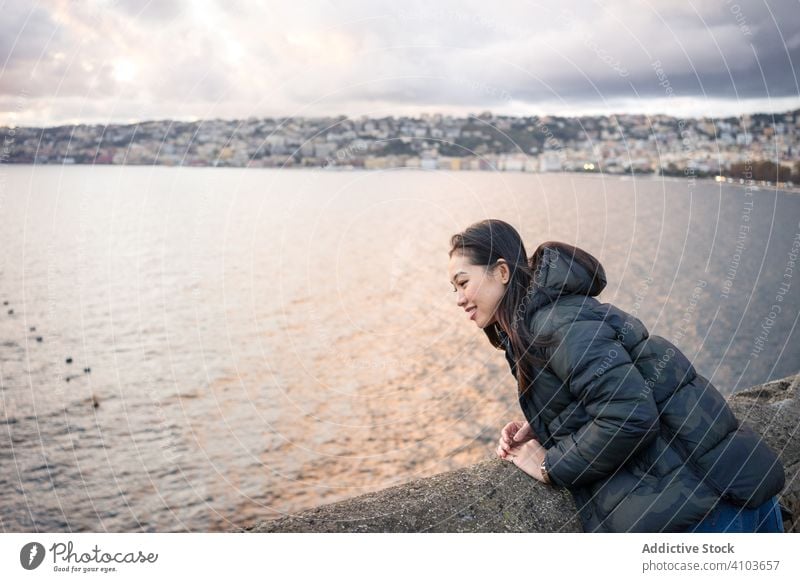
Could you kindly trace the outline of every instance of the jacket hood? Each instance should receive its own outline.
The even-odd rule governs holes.
[[[534,272],[533,283],[524,300],[524,318],[529,324],[534,313],[542,307],[556,300],[559,296],[575,294],[593,296],[600,294],[607,284],[606,274],[602,265],[595,257],[583,250],[564,243],[552,241],[540,244],[533,255],[538,258]],[[509,357],[513,357],[510,352],[510,344],[507,334],[497,326],[497,334]]]
[[[587,252],[563,243],[545,243],[538,248],[535,254],[540,255],[538,265],[534,273],[534,286],[553,297],[564,294],[578,294],[596,296],[604,289],[607,283],[605,272],[601,263]],[[585,256],[593,265],[584,265],[577,253]]]
[[[549,242],[539,246],[533,256],[540,258],[534,271],[533,284],[525,300],[525,317],[529,320],[533,313],[541,307],[554,301],[561,295],[580,295],[595,296],[601,293],[607,283],[606,275],[602,264],[588,252],[565,243]]]

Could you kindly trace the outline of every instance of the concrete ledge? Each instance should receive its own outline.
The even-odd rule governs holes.
[[[265,532],[582,532],[574,503],[568,491],[540,484],[508,462],[494,458],[459,470],[448,472],[336,503],[325,505],[288,517],[262,522],[251,528],[236,531]],[[794,511],[794,523],[785,522],[786,531],[800,531],[800,435],[797,430],[800,425],[800,374],[740,391],[728,400],[740,421],[749,423],[779,453],[786,469],[786,485],[780,501]]]

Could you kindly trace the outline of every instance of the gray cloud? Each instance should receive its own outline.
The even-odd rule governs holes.
[[[114,0],[111,4],[111,8],[118,10],[133,18],[139,19],[148,23],[171,20],[177,18],[186,11],[187,6],[180,0]]]
[[[700,111],[721,103],[763,106],[770,98],[800,105],[796,63],[800,62],[800,11],[794,3],[749,0],[706,2],[687,2],[615,0],[601,3],[584,0],[555,4],[518,1],[488,11],[484,1],[331,2],[261,5],[238,1],[206,5],[188,2],[112,1],[102,9],[96,2],[72,3],[54,1],[33,10],[20,0],[5,7],[0,30],[0,58],[8,61],[0,76],[0,122],[48,123],[79,118],[136,118],[145,114],[158,117],[329,114],[418,109],[451,111],[492,109],[521,114],[548,107],[576,111],[620,107],[645,108],[677,98]],[[659,63],[663,74],[656,74],[654,63]],[[18,96],[25,95],[25,104],[20,108]]]
[[[59,36],[58,26],[46,9],[26,2],[12,2],[3,5],[2,11],[3,16],[0,20],[0,65],[5,65],[6,70],[10,65],[15,68],[25,64],[30,64],[39,58],[46,43],[55,35],[53,41],[57,43],[63,41]]]

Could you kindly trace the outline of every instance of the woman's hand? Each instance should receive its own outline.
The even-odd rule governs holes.
[[[537,440],[533,439],[527,442],[510,453],[508,457],[513,463],[527,474],[539,481],[546,483],[541,471],[541,465],[545,458],[546,450]]]
[[[519,448],[528,441],[534,438],[534,434],[528,422],[512,421],[507,424],[501,431],[501,435],[497,451],[499,458],[507,459],[508,455]]]

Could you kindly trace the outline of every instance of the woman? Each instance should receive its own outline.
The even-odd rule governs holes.
[[[603,267],[591,254],[563,242],[542,243],[529,260],[517,230],[501,220],[485,220],[452,237],[448,270],[459,304],[495,347],[503,350],[518,384],[519,402],[527,420],[508,423],[502,431],[497,454],[539,481],[570,489],[586,531],[644,532],[723,531],[783,531],[777,495],[784,486],[784,469],[774,452],[746,425],[740,425],[722,396],[707,379],[698,374],[679,349],[662,337],[650,335],[639,319],[595,298],[607,284]]]

